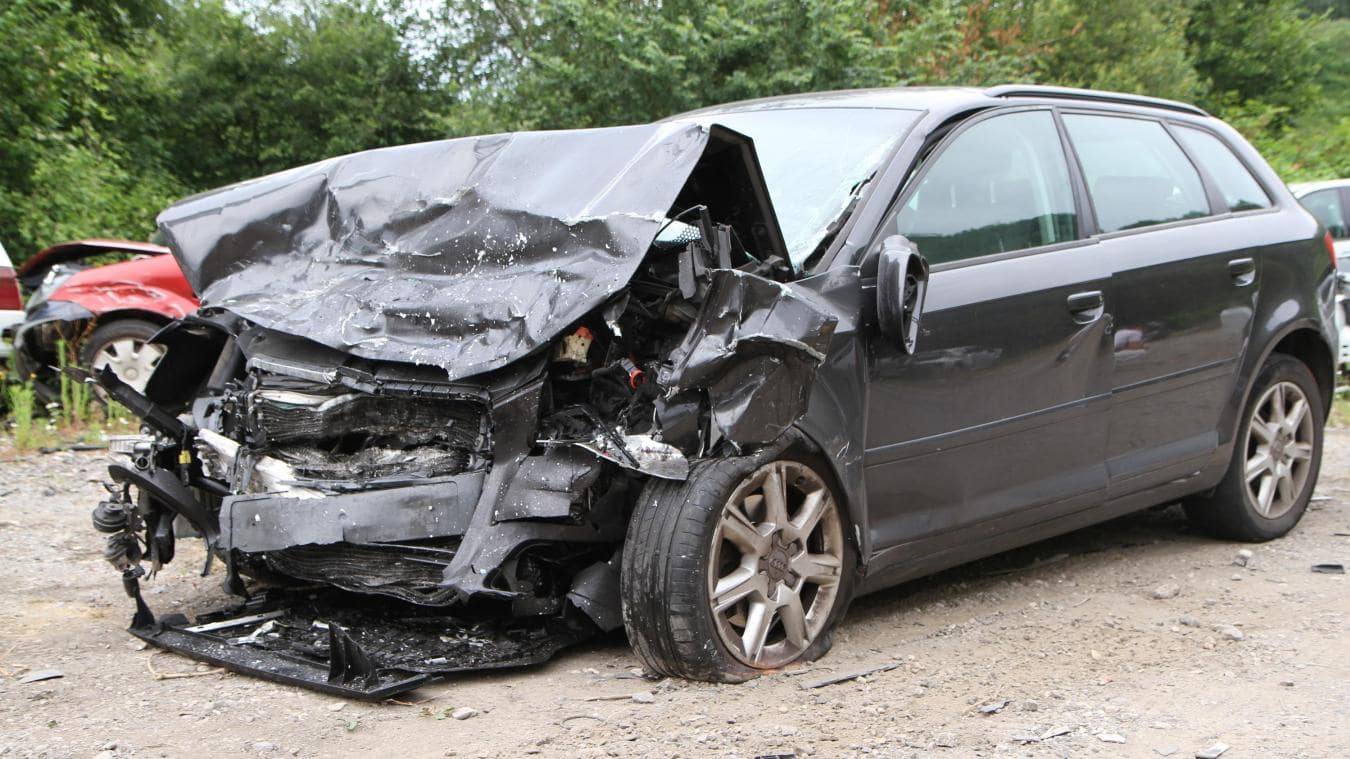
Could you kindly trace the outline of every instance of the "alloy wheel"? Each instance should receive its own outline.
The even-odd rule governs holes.
[[[1258,514],[1267,519],[1278,519],[1292,509],[1309,477],[1314,450],[1314,414],[1309,400],[1301,388],[1292,382],[1282,381],[1269,387],[1254,406],[1246,438],[1245,482],[1248,498]]]
[[[765,464],[743,480],[726,503],[714,534],[708,574],[709,598],[721,641],[734,657],[749,666],[763,669],[779,667],[794,661],[824,632],[839,592],[844,553],[843,526],[837,503],[825,481],[805,463],[785,460]]]

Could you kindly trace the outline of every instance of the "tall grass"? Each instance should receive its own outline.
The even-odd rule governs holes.
[[[17,449],[21,451],[28,451],[36,447],[39,437],[34,421],[35,401],[35,394],[31,380],[9,384],[5,389],[5,393],[14,442]]]
[[[70,377],[63,371],[66,367],[76,365],[73,348],[64,340],[58,340],[57,349],[58,367],[62,370],[59,374],[59,398],[58,421],[61,426],[68,429],[82,428],[88,425],[91,417],[91,408],[92,394],[88,385]]]

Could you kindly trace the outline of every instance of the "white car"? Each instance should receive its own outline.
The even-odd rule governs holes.
[[[1302,205],[1317,218],[1330,233],[1338,264],[1339,281],[1336,317],[1340,340],[1339,351],[1339,364],[1343,371],[1350,372],[1350,178],[1290,185],[1290,189]]]
[[[5,335],[0,341],[0,361],[7,360],[12,350],[11,338],[10,334],[13,328],[23,321],[24,317],[21,294],[13,265],[2,245],[0,245],[0,334]]]

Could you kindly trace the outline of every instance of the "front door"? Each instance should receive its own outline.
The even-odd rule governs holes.
[[[970,539],[969,525],[987,521],[991,531],[1099,499],[1104,491],[1105,414],[1111,377],[1110,266],[1081,235],[1066,156],[1050,109],[1031,109],[987,115],[963,126],[930,158],[902,197],[901,208],[879,235],[904,234],[933,265],[916,355],[907,355],[880,335],[872,340],[865,466],[868,508],[874,547],[880,551],[923,538],[936,551],[945,540]]]

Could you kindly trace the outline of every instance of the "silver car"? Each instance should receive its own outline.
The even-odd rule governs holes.
[[[1339,334],[1339,366],[1343,372],[1350,372],[1350,291],[1350,179],[1339,179],[1319,182],[1296,184],[1289,186],[1294,195],[1326,228],[1331,236],[1337,262],[1339,284],[1337,296],[1336,324]]]

